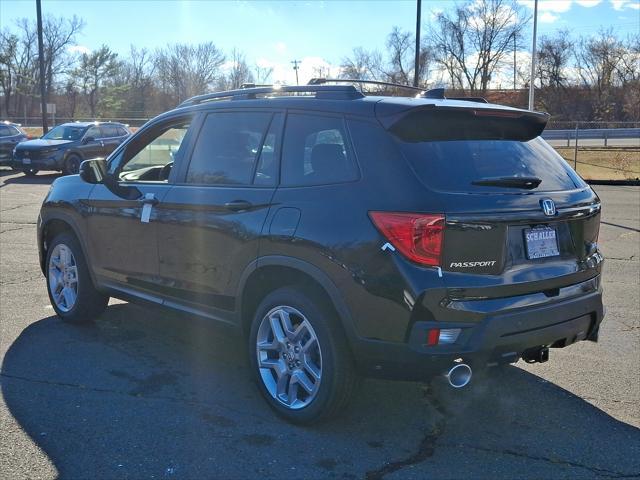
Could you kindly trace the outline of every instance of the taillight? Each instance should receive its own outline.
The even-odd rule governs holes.
[[[395,213],[389,212],[370,212],[370,217],[375,225],[391,244],[410,260],[423,265],[434,266],[440,266],[440,260],[445,220],[444,215],[436,214]]]

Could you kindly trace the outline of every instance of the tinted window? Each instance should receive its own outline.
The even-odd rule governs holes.
[[[0,137],[7,137],[12,135],[11,131],[10,131],[9,127],[2,125],[0,125]]]
[[[12,136],[18,135],[22,134],[20,130],[18,128],[11,126],[6,127],[9,129],[9,135]]]
[[[282,185],[289,186],[318,185],[345,182],[357,179],[357,168],[347,144],[343,118],[334,117],[316,116],[298,114],[290,114],[287,119],[283,148],[282,169]]]
[[[117,127],[117,136],[124,136],[128,135],[129,132],[123,127]]]
[[[241,112],[209,114],[203,125],[194,148],[186,179],[187,183],[206,184],[236,184],[247,185],[252,183],[256,161],[261,151],[261,147],[273,115],[269,113]]]
[[[119,135],[117,129],[118,128],[114,125],[102,125],[101,127],[103,138],[106,138],[115,137]]]
[[[474,181],[499,177],[539,177],[542,181],[533,191],[552,191],[573,189],[584,184],[581,180],[558,154],[541,137],[524,142],[513,140],[467,140],[420,142],[411,143],[399,142],[401,148],[420,179],[428,186],[437,190],[465,192],[469,191],[480,192],[513,190],[522,191],[521,189],[487,186],[473,185]]]

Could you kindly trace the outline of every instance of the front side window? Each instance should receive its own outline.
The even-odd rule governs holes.
[[[197,139],[186,176],[186,183],[209,185],[252,185],[257,163],[260,156],[264,171],[258,173],[263,184],[272,181],[273,173],[269,170],[275,162],[273,151],[275,140],[275,132],[270,138],[267,132],[272,120],[273,114],[269,112],[222,112],[212,113],[207,116]]]
[[[12,135],[11,131],[10,131],[9,127],[2,125],[0,125],[0,137],[7,137]]]
[[[301,114],[290,114],[287,118],[283,147],[282,170],[282,186],[302,186],[340,183],[352,181],[358,179],[358,171],[352,154],[348,146],[346,133],[343,119],[339,117],[316,116]]]
[[[54,128],[45,135],[44,134],[43,139],[52,140],[66,140],[75,141],[81,139],[87,127],[80,126],[66,125],[61,125]]]
[[[181,149],[191,122],[191,119],[182,119],[173,123],[166,124],[143,134],[129,144],[123,155],[119,175],[120,181],[142,181],[167,182],[174,163]]]

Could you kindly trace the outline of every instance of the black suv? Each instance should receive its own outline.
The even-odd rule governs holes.
[[[0,166],[12,166],[12,161],[13,151],[17,144],[26,140],[30,137],[26,134],[22,129],[20,124],[11,123],[7,121],[0,123]]]
[[[147,123],[106,160],[84,161],[79,176],[57,178],[44,202],[38,221],[38,247],[52,305],[59,316],[70,322],[88,321],[102,312],[110,296],[160,305],[231,325],[245,335],[253,373],[266,400],[278,413],[293,422],[311,422],[338,412],[345,406],[359,373],[397,379],[426,379],[445,374],[454,388],[468,384],[473,369],[518,361],[547,361],[549,347],[562,348],[581,340],[596,340],[603,315],[601,277],[603,259],[597,244],[601,207],[597,195],[540,136],[548,115],[474,101],[446,99],[441,91],[418,92],[415,98],[364,95],[352,85],[327,84],[294,87],[256,87],[196,97]]]
[[[74,122],[59,125],[55,127],[39,139],[29,140],[18,145],[14,151],[12,166],[30,176],[37,174],[41,170],[48,170],[61,171],[68,175],[78,173],[80,164],[83,160],[107,156],[131,134],[127,126],[123,124],[114,122]]]

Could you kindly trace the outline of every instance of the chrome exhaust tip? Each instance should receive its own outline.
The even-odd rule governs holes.
[[[445,375],[447,379],[450,386],[454,388],[460,388],[464,387],[469,384],[472,376],[472,370],[468,365],[463,363],[459,363],[454,365]]]

